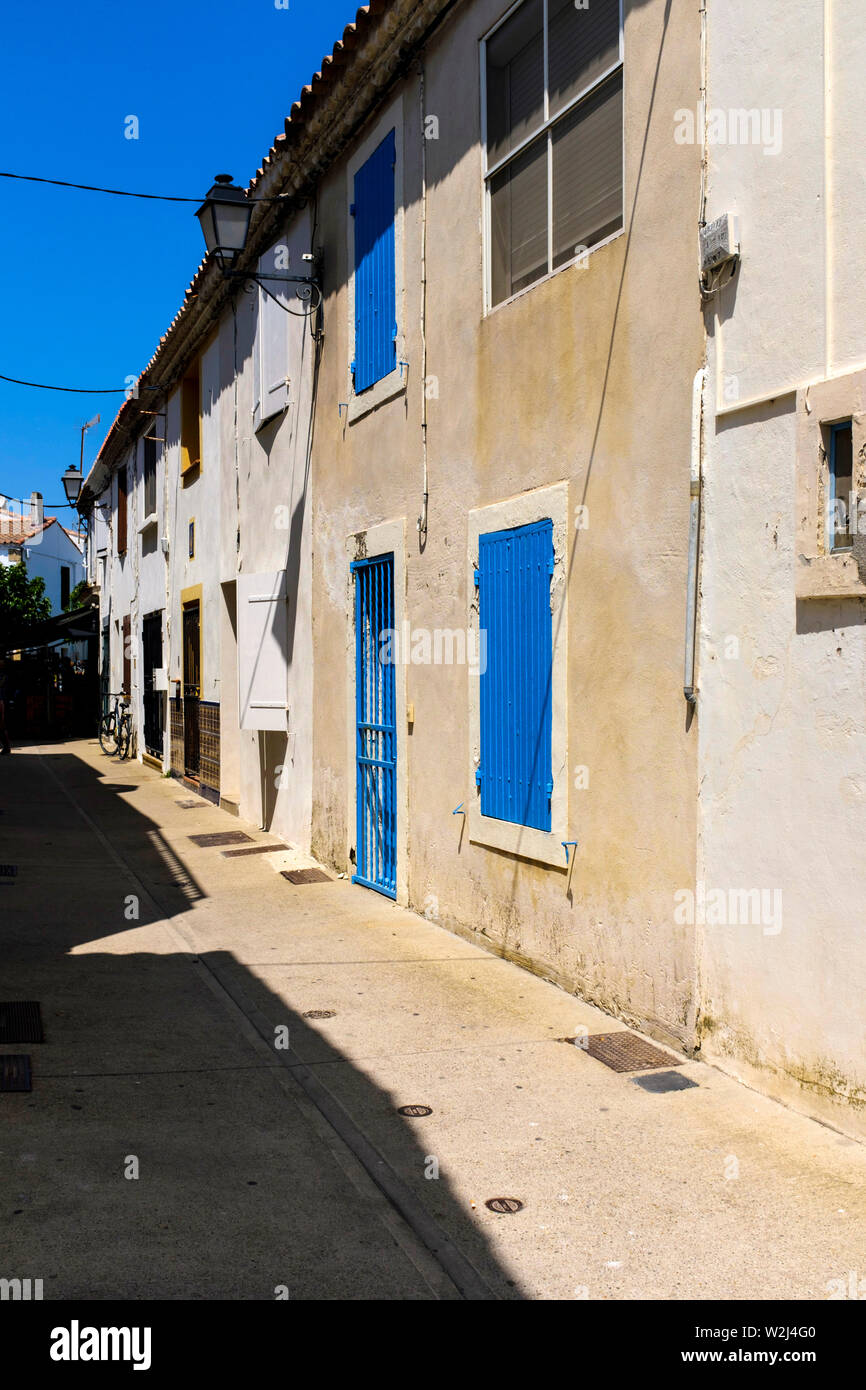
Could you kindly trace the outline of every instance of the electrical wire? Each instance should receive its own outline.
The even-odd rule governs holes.
[[[0,381],[4,381],[38,389],[78,394],[127,394],[129,388],[124,387],[114,388],[81,388],[39,383],[14,378],[0,373]],[[160,389],[152,386],[146,386],[142,389],[155,390]]]
[[[117,196],[178,203],[202,203],[203,197],[188,197],[137,192],[84,184],[36,176],[32,176],[0,171],[0,178],[4,178],[45,184]],[[291,195],[277,195],[272,197],[244,199],[248,203],[269,203],[282,201]]]

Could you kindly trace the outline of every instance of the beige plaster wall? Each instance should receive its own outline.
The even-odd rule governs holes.
[[[474,593],[467,560],[468,513],[532,489],[566,484],[570,508],[589,507],[589,527],[569,530],[564,566],[568,591],[567,676],[568,838],[581,842],[572,870],[540,862],[473,842],[454,808],[467,797],[470,706],[466,670],[455,665],[410,666],[406,698],[415,715],[404,740],[408,779],[408,902],[460,932],[482,932],[492,946],[661,1036],[690,1042],[693,1017],[694,933],[673,921],[674,892],[694,884],[696,731],[687,729],[682,677],[689,486],[690,383],[701,361],[703,329],[696,296],[695,233],[699,151],[673,143],[673,111],[696,101],[699,66],[698,10],[681,0],[625,6],[625,230],[589,256],[587,268],[567,268],[484,317],[478,41],[505,8],[489,1],[463,7],[428,47],[425,57],[426,110],[439,119],[439,139],[427,141],[427,372],[439,393],[428,400],[429,533],[422,550],[414,524],[421,508],[421,121],[418,77],[413,71],[391,97],[404,123],[403,323],[404,389],[370,413],[349,421],[348,329],[347,163],[331,170],[320,192],[320,239],[325,252],[325,337],[313,464],[313,617],[314,671],[313,849],[344,870],[354,770],[347,753],[347,539],[385,520],[405,520],[406,611],[413,627],[466,629]]]

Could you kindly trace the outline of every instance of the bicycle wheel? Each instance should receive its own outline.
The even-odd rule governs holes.
[[[116,755],[118,748],[117,727],[114,715],[110,714],[102,717],[99,732],[99,741],[103,752],[108,756]]]
[[[120,760],[124,759],[129,756],[131,749],[131,721],[129,716],[122,716],[119,722],[117,734],[117,755]]]

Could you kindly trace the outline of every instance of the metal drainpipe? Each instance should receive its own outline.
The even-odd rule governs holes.
[[[421,133],[421,293],[420,320],[421,352],[421,431],[423,466],[423,487],[422,510],[416,522],[422,550],[426,542],[428,525],[428,468],[427,445],[427,399],[426,392],[427,370],[426,313],[426,232],[427,192],[425,112],[425,73],[423,61],[418,62]]]
[[[701,513],[701,498],[702,400],[706,369],[700,368],[693,379],[690,470],[690,508],[684,672],[684,697],[693,707],[697,700],[695,685],[695,656],[697,609],[697,578]]]

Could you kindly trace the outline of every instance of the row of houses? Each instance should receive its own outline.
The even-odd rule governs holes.
[[[738,0],[375,0],[359,12],[300,98],[248,188],[249,234],[229,273],[209,254],[83,485],[90,581],[99,588],[105,687],[130,694],[142,758],[373,889],[573,990],[616,1016],[844,1129],[864,1132],[866,951],[860,930],[866,795],[866,573],[853,504],[866,464],[863,184],[854,160],[864,115],[865,26],[838,0],[755,6]]]

